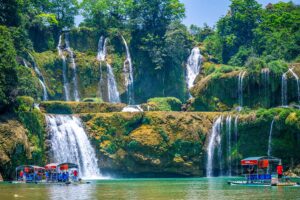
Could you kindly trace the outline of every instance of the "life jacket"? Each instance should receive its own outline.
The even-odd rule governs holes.
[[[282,175],[283,173],[283,169],[282,165],[278,165],[277,168],[277,174]]]

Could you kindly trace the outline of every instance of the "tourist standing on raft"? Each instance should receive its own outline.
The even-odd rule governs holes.
[[[281,161],[277,167],[278,181],[282,179],[283,173],[283,167]]]

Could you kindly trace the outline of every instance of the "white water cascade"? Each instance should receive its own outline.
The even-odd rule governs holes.
[[[231,150],[232,150],[231,147],[231,140],[232,124],[232,115],[231,117],[230,115],[226,117],[226,130],[227,146],[227,161],[228,175],[231,176],[232,174],[232,167]]]
[[[239,117],[238,114],[235,118],[234,123],[234,127],[235,141],[235,145],[236,151],[238,154],[238,121]],[[238,171],[238,167],[239,161],[240,160],[236,159],[235,168],[236,172]]]
[[[269,68],[265,68],[261,70],[261,73],[263,84],[264,95],[266,100],[269,99],[269,93],[270,87],[269,89],[270,77],[270,72]],[[266,106],[268,106],[268,102],[267,104],[268,101],[266,101]]]
[[[129,48],[125,39],[122,35],[121,37],[122,39],[126,49],[126,60],[124,61],[123,70],[124,75],[125,79],[125,83],[127,94],[128,103],[129,105],[133,105],[134,103],[134,83],[133,68],[132,61],[130,53]]]
[[[220,172],[222,169],[220,157],[221,141],[221,133],[222,121],[222,117],[220,116],[214,123],[212,128],[212,132],[210,136],[207,148],[207,160],[206,173],[207,177],[212,177],[214,173],[213,174],[214,165],[213,167],[214,161],[214,155],[216,147],[218,147],[218,157],[220,166]]]
[[[57,47],[58,53],[62,60],[62,64],[63,80],[63,86],[64,90],[65,98],[66,101],[70,101],[70,97],[69,84],[67,78],[67,69],[66,58],[63,52],[63,48],[64,50],[62,43],[62,35],[60,35],[59,40],[58,46]]]
[[[275,120],[274,118],[271,123],[269,135],[268,144],[268,150],[267,155],[270,156],[271,156],[272,150],[272,141],[273,127]]]
[[[194,47],[196,48],[193,48],[187,62],[186,69],[186,82],[188,89],[188,90],[192,88],[194,86],[194,82],[197,76],[200,72],[201,68],[201,62],[202,56],[198,47]],[[189,92],[189,96],[191,97],[191,95]]]
[[[290,68],[289,71],[291,72],[295,79],[296,80],[297,88],[298,101],[300,104],[300,83],[298,75],[294,72],[292,68]]]
[[[115,78],[111,65],[107,62],[106,61],[107,51],[107,45],[108,39],[101,36],[98,43],[98,47],[97,60],[100,61],[106,62],[106,64],[107,68],[107,85],[108,97],[108,101],[112,103],[119,103],[121,102],[119,92],[117,88],[117,84]],[[99,86],[100,92],[103,79],[102,81],[103,78],[101,73],[100,77]],[[101,62],[100,64],[100,72],[101,70]]]
[[[69,162],[78,164],[79,168],[80,176],[86,178],[96,178],[101,176],[95,152],[84,130],[81,122],[79,118],[74,116],[64,115],[46,115],[47,124],[48,126],[51,144],[52,152],[52,162],[62,163],[65,162]]]
[[[287,73],[289,72],[284,73],[282,76],[282,78],[281,85],[282,83],[281,88],[281,92],[282,106],[287,106],[288,102],[287,97]]]
[[[70,59],[73,71],[73,79],[72,77],[73,85],[73,92],[74,100],[78,102],[80,101],[80,98],[78,88],[77,71],[77,69],[75,61],[74,54],[71,48],[70,49],[69,34],[65,34],[65,44],[66,48],[65,49],[69,54]]]
[[[102,66],[102,62],[104,62],[106,58],[107,50],[106,52],[107,42],[107,38],[104,39],[104,38],[102,35],[99,39],[98,43],[98,47],[97,60],[100,61],[99,69],[100,73],[100,77],[98,87],[99,85],[99,96],[103,98],[102,91],[103,79]]]
[[[246,71],[243,71],[239,73],[238,80],[238,97],[239,109],[242,109],[243,105],[243,81],[246,74]]]
[[[43,101],[47,101],[48,99],[48,95],[47,88],[45,82],[45,80],[35,61],[34,57],[30,54],[29,55],[33,63],[34,70],[36,73],[38,77],[40,83],[43,89]]]

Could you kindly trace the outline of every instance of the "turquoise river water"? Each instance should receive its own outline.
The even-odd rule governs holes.
[[[0,200],[22,199],[23,200],[38,200],[42,199],[57,200],[85,200],[102,199],[106,200],[111,199],[150,200],[165,200],[163,199],[186,200],[208,199],[217,200],[223,200],[252,199],[250,200],[261,199],[265,200],[272,199],[288,199],[286,200],[300,199],[300,187],[257,187],[235,186],[229,186],[227,183],[228,180],[234,180],[234,178],[197,178],[183,179],[178,178],[174,179],[116,179],[92,181],[91,184],[71,185],[53,185],[31,184],[22,184],[0,183]]]

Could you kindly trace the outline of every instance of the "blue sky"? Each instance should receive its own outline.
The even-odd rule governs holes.
[[[206,23],[211,26],[215,25],[215,24],[218,20],[218,19],[226,14],[230,4],[230,0],[180,0],[181,2],[185,4],[186,10],[186,17],[183,21],[183,23],[189,26],[189,25],[194,24],[200,26],[201,26],[205,23]],[[265,6],[269,3],[273,3],[280,2],[277,0],[257,0],[259,3]],[[76,19],[76,23],[77,25],[82,21],[82,17],[77,15]],[[293,0],[294,3],[299,4],[300,4],[300,0]],[[287,2],[290,0],[282,0],[281,1]]]
[[[185,4],[186,10],[186,17],[183,21],[184,24],[188,25],[195,24],[199,26],[201,26],[205,23],[206,23],[211,26],[215,25],[215,24],[218,20],[218,19],[226,14],[230,4],[230,0],[180,0],[181,2]],[[259,3],[265,6],[269,3],[273,3],[280,2],[277,0],[257,0]],[[300,4],[300,0],[293,0],[294,3],[299,4]],[[287,2],[290,0],[282,0],[281,1]]]

